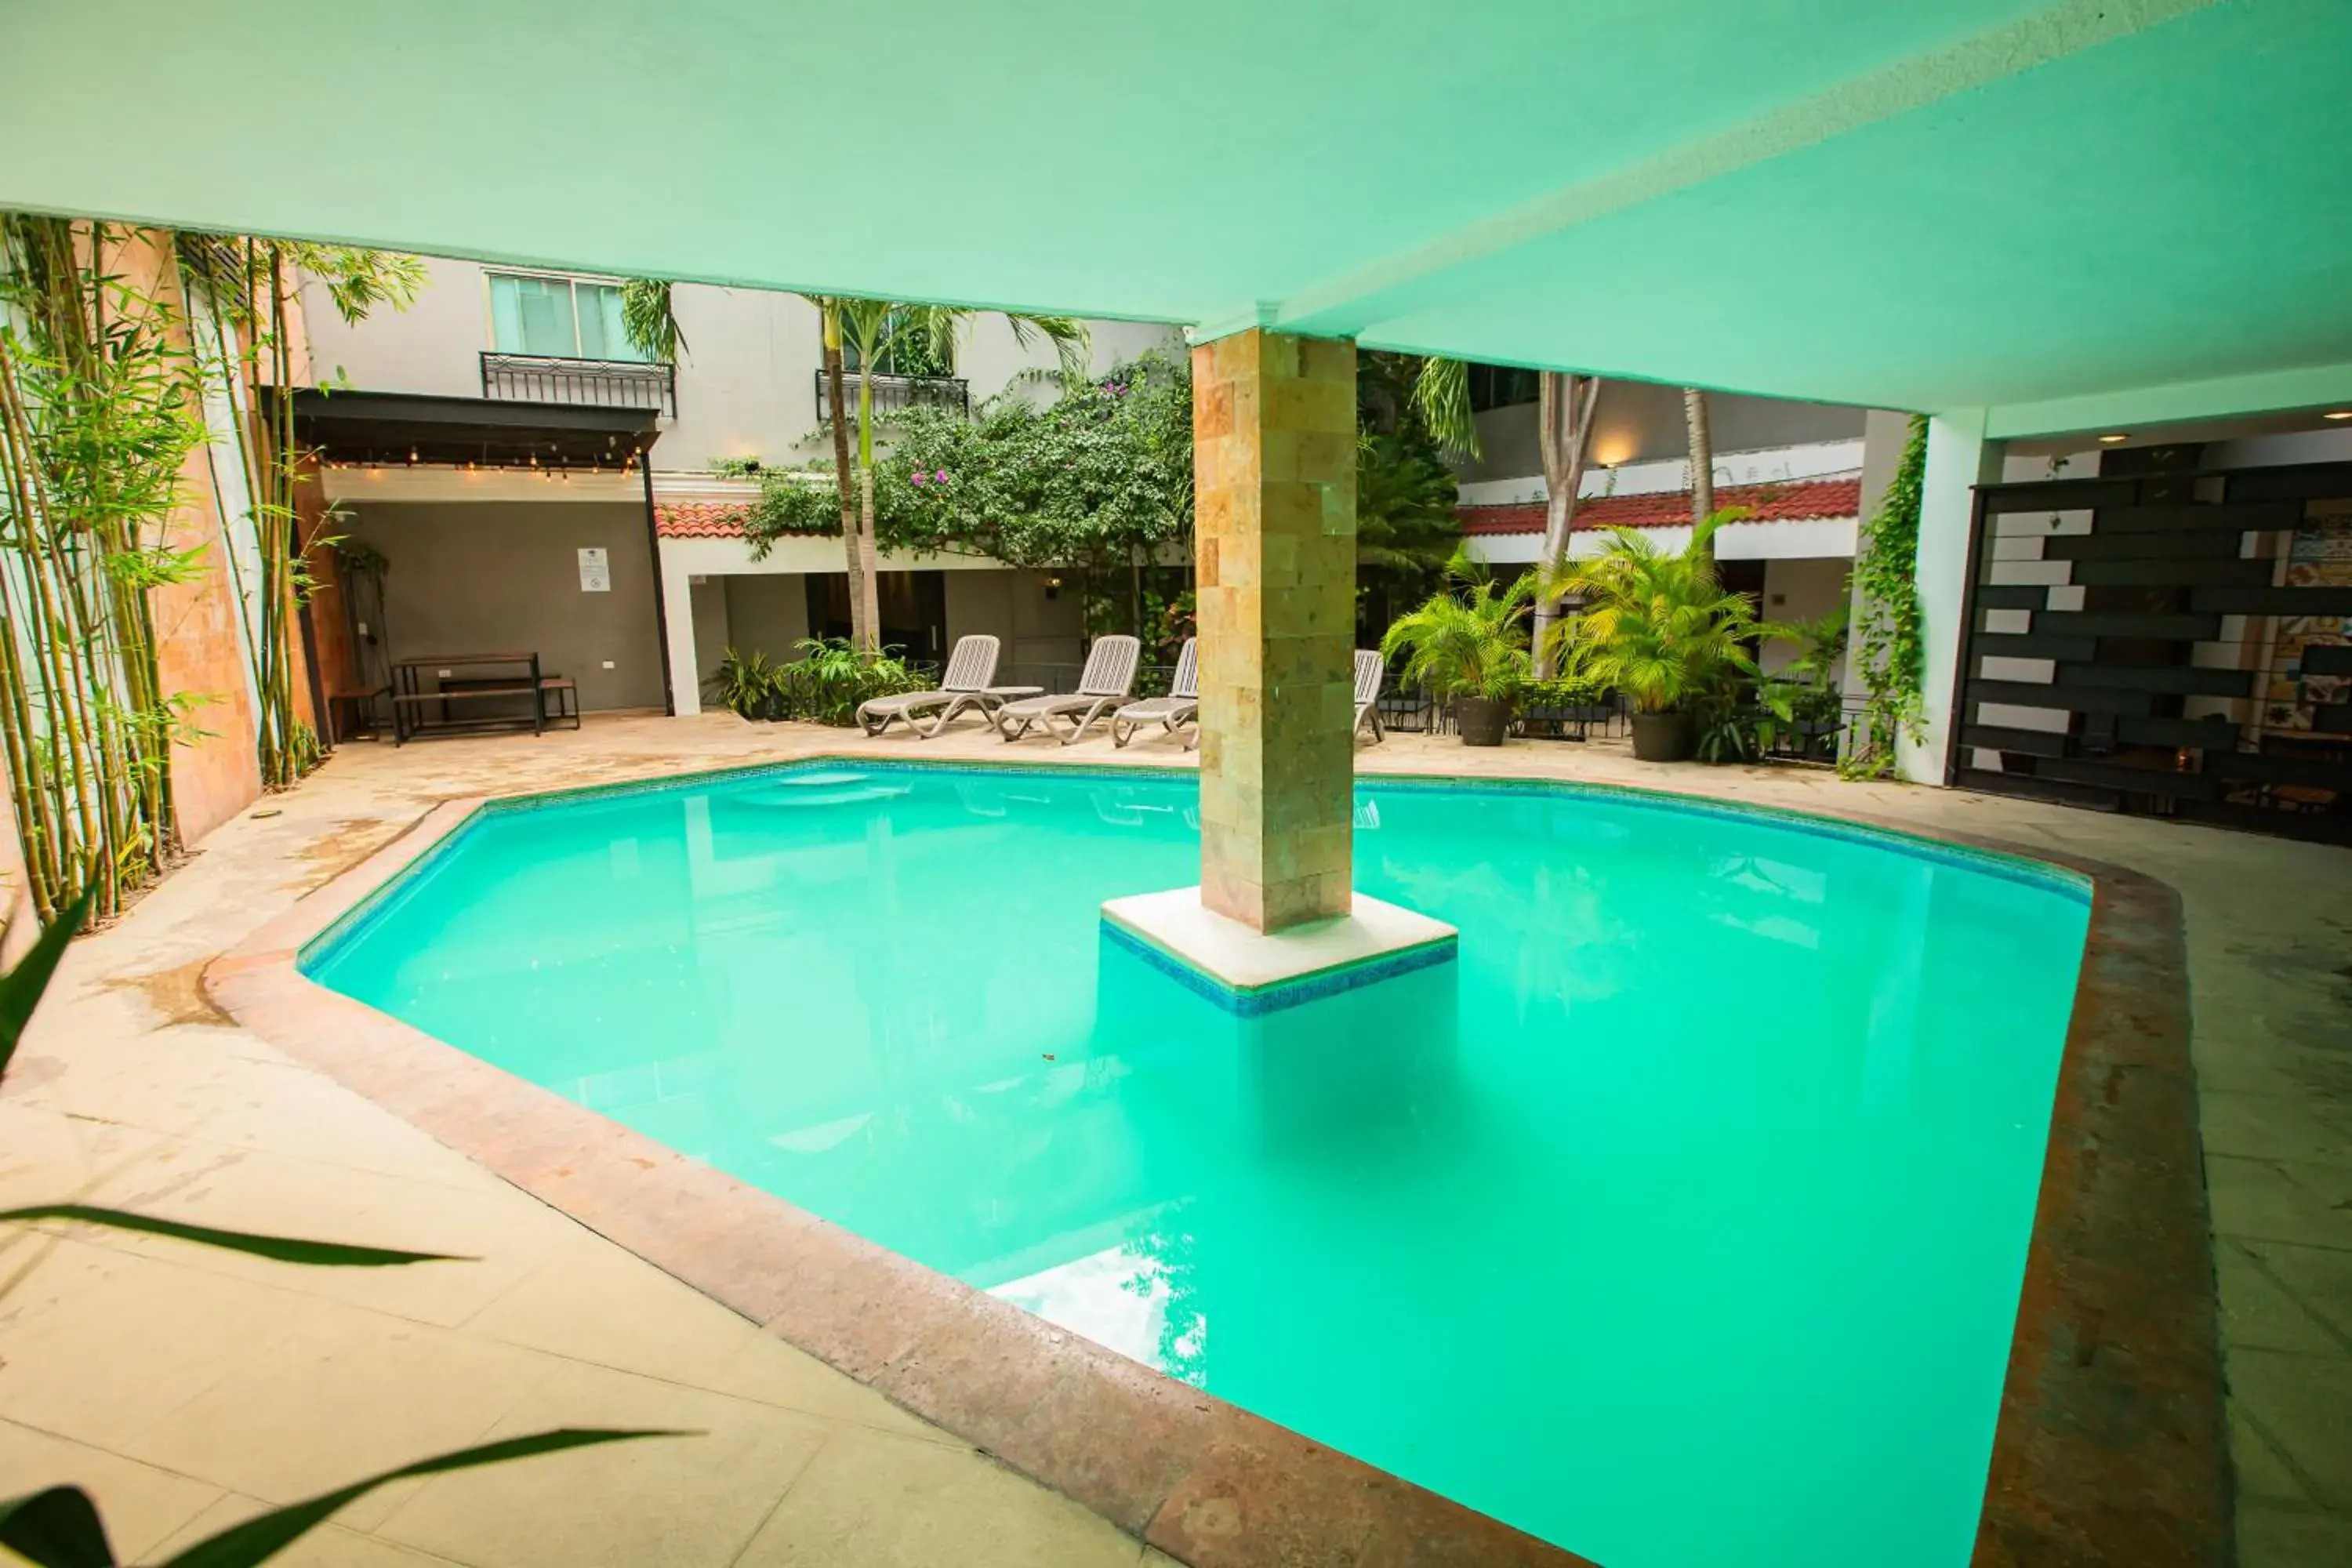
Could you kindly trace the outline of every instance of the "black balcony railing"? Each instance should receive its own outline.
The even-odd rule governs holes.
[[[917,405],[948,407],[969,415],[970,404],[968,383],[962,378],[940,376],[913,376],[876,373],[871,378],[875,414],[884,416]],[[814,374],[814,391],[820,424],[830,424],[831,407],[825,374],[821,367]],[[858,395],[859,377],[854,372],[844,376],[844,400],[854,411]]]
[[[486,351],[479,355],[482,393],[486,399],[548,403],[605,407],[650,409],[673,418],[677,414],[675,370],[667,364],[540,356]]]

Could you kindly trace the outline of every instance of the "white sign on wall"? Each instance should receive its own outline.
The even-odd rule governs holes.
[[[611,591],[611,579],[607,551],[603,548],[581,548],[577,551],[581,590],[585,593],[604,593]]]

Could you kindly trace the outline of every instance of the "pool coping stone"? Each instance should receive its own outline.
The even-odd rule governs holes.
[[[828,754],[513,797],[449,799],[208,964],[205,988],[239,1024],[733,1310],[1193,1568],[1258,1564],[1577,1564],[1586,1560],[1157,1372],[897,1254],[307,978],[299,960],[486,815],[733,775],[825,767],[874,770],[870,757]],[[1580,794],[1751,815],[1814,831],[1861,832],[2004,874],[2089,889],[2090,926],[2060,1074],[2021,1297],[1972,1563],[1978,1567],[2128,1562],[2147,1568],[2230,1562],[2231,1501],[2210,1233],[2199,1139],[2180,900],[2168,884],[2122,867],[1967,834],[1931,836],[1864,813],[1789,813],[1675,791],[1571,782],[1362,774],[1373,786]],[[1024,771],[1191,777],[1192,770],[1046,763]],[[1003,772],[987,763],[892,761],[880,766]]]

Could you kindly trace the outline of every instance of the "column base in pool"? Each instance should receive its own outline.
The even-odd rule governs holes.
[[[1458,937],[1454,926],[1359,892],[1349,914],[1267,934],[1205,908],[1197,886],[1109,900],[1102,905],[1104,931],[1194,991],[1243,1016],[1274,1012],[1455,959]]]

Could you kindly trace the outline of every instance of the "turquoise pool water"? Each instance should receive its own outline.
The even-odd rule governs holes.
[[[2089,910],[2079,885],[1884,838],[1612,793],[1367,783],[1358,792],[1358,887],[1457,924],[1460,962],[1244,1024],[1100,937],[1100,901],[1198,879],[1191,778],[945,768],[805,766],[489,813],[305,957],[312,977],[890,1247],[1269,1417],[1615,1567],[1965,1563],[1986,1472],[2055,1079]]]

